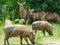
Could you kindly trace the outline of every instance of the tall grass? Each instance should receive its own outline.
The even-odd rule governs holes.
[[[60,24],[56,23],[53,23],[54,31],[53,29],[54,37],[57,38],[59,37],[60,39]]]

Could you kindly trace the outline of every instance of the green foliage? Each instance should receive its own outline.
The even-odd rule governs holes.
[[[22,24],[26,21],[24,19],[20,19],[19,22],[19,24]]]
[[[15,21],[15,24],[19,23],[19,19],[15,19],[14,23]]]
[[[4,21],[7,17],[7,19],[16,20],[14,19],[19,18],[19,4],[18,6],[17,1],[19,1],[21,3],[22,2],[26,2],[25,8],[26,6],[27,10],[29,8],[34,8],[36,12],[39,11],[43,11],[41,10],[45,11],[49,11],[58,13],[60,16],[60,0],[4,0],[0,0],[0,21],[1,19],[4,23]]]
[[[44,10],[45,11],[50,11],[59,13],[60,11],[58,12],[57,12],[60,8],[59,4],[60,6],[60,0],[25,0],[30,4],[30,8],[34,8],[38,11]]]
[[[15,21],[15,24],[22,24],[26,21],[23,19],[15,19],[14,23]]]
[[[2,21],[0,19],[0,26],[2,26]]]

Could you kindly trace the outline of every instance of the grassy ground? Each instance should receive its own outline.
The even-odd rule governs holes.
[[[39,43],[35,45],[40,45],[41,43],[42,45],[60,45],[60,24],[57,23],[52,23],[53,27],[54,27],[53,34],[54,34],[54,36],[49,36],[48,33],[46,32],[46,37],[43,36],[42,31],[37,31],[36,36],[35,36],[36,40]],[[20,40],[19,37],[13,37],[9,39],[10,45],[21,45],[19,44],[20,43]],[[4,32],[3,32],[3,27],[2,26],[0,26],[0,45],[3,45],[3,41],[4,41]],[[26,43],[25,40],[23,40],[24,45],[26,45]],[[26,25],[31,28],[31,25]],[[30,41],[29,42],[30,42]],[[31,44],[31,43],[30,44]]]

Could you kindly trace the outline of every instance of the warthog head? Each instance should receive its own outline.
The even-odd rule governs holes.
[[[32,15],[34,10],[35,9],[28,9],[30,15]]]
[[[32,31],[31,30],[29,38],[32,44],[35,44],[35,33],[36,32]]]
[[[25,3],[21,3],[17,2],[17,3],[20,7],[21,11],[22,10],[24,9],[24,5],[27,3],[23,2]]]

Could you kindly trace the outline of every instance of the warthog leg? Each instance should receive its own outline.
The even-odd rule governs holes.
[[[45,31],[44,30],[42,31],[44,36],[45,36]]]
[[[5,35],[4,41],[4,45],[6,45],[6,40],[8,45],[9,45],[9,41],[8,40],[9,38]]]
[[[22,45],[22,39],[23,39],[21,35],[20,37],[20,44]]]
[[[27,38],[24,38],[27,43],[27,45],[29,45],[28,40]]]

